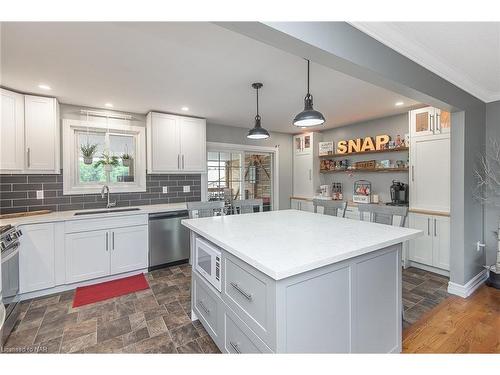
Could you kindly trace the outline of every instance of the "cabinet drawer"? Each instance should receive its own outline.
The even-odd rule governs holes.
[[[115,217],[105,217],[84,219],[70,220],[65,223],[65,233],[82,232],[96,230],[133,226],[144,225],[148,225],[148,216],[145,214],[140,214],[136,215],[131,215]]]
[[[221,333],[221,328],[218,317],[221,312],[219,308],[221,301],[215,294],[201,279],[196,272],[193,272],[193,280],[194,284],[193,295],[193,307],[196,313],[205,325],[205,327],[214,339],[216,341],[213,336],[219,337]]]
[[[225,331],[224,340],[224,348],[226,352],[236,354],[245,353],[271,353],[271,350],[243,323],[230,309],[226,309],[224,316]]]
[[[273,323],[274,309],[274,300],[275,292],[272,281],[252,267],[225,253],[224,260],[222,298],[231,309],[270,347],[274,347],[274,327]]]

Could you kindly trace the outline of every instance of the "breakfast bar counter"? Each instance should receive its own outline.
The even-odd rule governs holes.
[[[274,352],[279,353],[302,352],[374,352],[385,353],[401,351],[402,312],[401,282],[401,243],[421,235],[421,231],[293,210],[183,220],[183,224],[191,230],[192,264],[192,319],[199,319],[222,351],[231,353],[246,352]]]

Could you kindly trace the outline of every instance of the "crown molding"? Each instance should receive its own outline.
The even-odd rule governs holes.
[[[421,44],[404,36],[398,28],[387,23],[379,22],[349,22],[352,26],[420,65],[445,79],[483,101],[487,103],[500,100],[500,92],[494,92],[483,87],[476,82],[470,77],[456,68],[445,63],[440,59],[433,55]]]

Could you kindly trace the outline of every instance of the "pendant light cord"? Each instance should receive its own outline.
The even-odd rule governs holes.
[[[257,112],[257,116],[259,116],[259,88],[256,88],[256,104]]]
[[[311,60],[307,59],[307,94],[310,95],[310,90],[309,86],[310,80],[310,61]]]

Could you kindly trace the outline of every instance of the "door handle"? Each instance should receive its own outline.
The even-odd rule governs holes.
[[[180,167],[180,154],[178,154],[178,169],[182,169]]]
[[[231,282],[230,285],[246,298],[248,301],[252,301],[252,295],[249,293],[248,293],[242,289],[241,288],[237,283]]]
[[[108,251],[109,241],[108,236],[108,232],[106,232],[106,241],[105,239],[106,245],[106,251]]]
[[[412,174],[412,182],[414,182],[414,167],[412,164],[411,176]]]
[[[112,250],[116,249],[115,248],[115,242],[114,238],[115,238],[114,232],[112,232]]]
[[[231,341],[230,340],[230,344],[235,351],[236,353],[241,354],[241,350],[239,348],[238,344]]]
[[[184,154],[182,154],[182,169],[184,169]]]
[[[309,169],[309,180],[312,180],[312,171],[313,170]]]
[[[430,121],[430,128],[431,132],[434,132],[434,115],[429,115]]]
[[[435,120],[436,126],[436,130],[439,131],[441,130],[440,125],[439,119],[440,115],[438,114],[436,114]]]
[[[434,236],[437,236],[437,221],[435,217],[434,220]]]
[[[427,229],[428,236],[430,236],[430,219],[429,217],[427,221],[428,221],[427,225],[428,223],[427,227],[428,231]]]
[[[210,310],[205,306],[201,300],[200,301],[199,299],[198,304],[202,309],[203,310],[204,310],[206,314],[210,314]]]
[[[29,146],[27,149],[27,167],[30,168],[31,164],[31,154]]]

